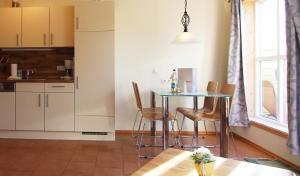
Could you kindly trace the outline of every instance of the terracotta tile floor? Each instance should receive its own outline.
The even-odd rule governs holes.
[[[128,135],[118,135],[115,142],[76,141],[41,140],[27,140],[5,139],[0,139],[0,176],[116,176],[129,175],[148,161],[145,159],[139,159],[137,156],[137,151],[132,138]],[[246,156],[257,157],[269,157],[269,156],[246,144],[240,141],[236,141],[238,153],[230,147],[230,157],[237,159],[241,159]],[[202,144],[216,144],[217,141],[215,136],[207,136],[205,140],[200,140]],[[148,149],[141,152],[154,153],[160,153],[160,149]],[[217,156],[219,152],[218,149],[211,149]],[[190,142],[190,139],[184,139],[185,143]]]

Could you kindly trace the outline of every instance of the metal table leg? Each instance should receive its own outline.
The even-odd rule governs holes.
[[[195,146],[198,146],[199,144],[199,139],[198,126],[198,122],[196,121],[194,121],[194,135],[196,142]],[[193,103],[194,107],[193,108],[195,112],[198,110],[198,98],[199,97],[195,96],[193,98]]]
[[[228,144],[229,138],[227,126],[228,122],[227,124],[228,119],[227,117],[229,110],[228,112],[227,102],[229,102],[229,97],[224,97],[220,98],[220,113],[221,117],[220,126],[220,156],[223,157],[228,158],[228,148],[229,148]]]
[[[153,121],[151,123],[151,136],[156,136],[156,123],[157,122]],[[156,106],[155,98],[155,94],[152,90],[151,92],[151,103],[150,101],[151,105],[151,108],[155,108]]]
[[[163,121],[163,136],[162,138],[163,150],[167,149],[170,146],[168,145],[169,139],[168,141],[169,135],[169,126],[168,119],[169,111],[168,100],[168,96],[162,96],[162,105]]]

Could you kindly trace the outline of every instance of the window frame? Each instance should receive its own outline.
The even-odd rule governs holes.
[[[276,0],[277,4],[277,26],[276,30],[277,36],[277,42],[276,55],[262,56],[257,56],[257,52],[261,54],[261,43],[260,39],[262,34],[257,26],[255,28],[255,33],[254,33],[256,41],[254,44],[255,46],[255,54],[254,58],[255,66],[255,89],[256,98],[254,99],[255,103],[255,118],[257,118],[261,121],[266,121],[267,124],[274,124],[282,126],[287,128],[287,118],[286,113],[287,109],[286,104],[286,95],[284,86],[286,83],[282,85],[286,79],[286,69],[281,69],[286,67],[286,55],[280,55],[281,50],[280,45],[282,41],[280,41],[281,39],[280,6],[280,0]],[[261,65],[263,61],[277,61],[277,69],[278,73],[275,76],[278,81],[276,87],[276,101],[279,103],[276,103],[276,114],[278,114],[277,118],[272,119],[272,116],[267,116],[262,114],[263,105],[262,104],[263,100],[262,91],[262,65]],[[255,25],[256,25],[262,22],[257,21],[257,14],[260,12],[257,12],[257,3],[261,3],[261,1],[256,1],[254,10],[255,12],[255,18],[254,16]]]

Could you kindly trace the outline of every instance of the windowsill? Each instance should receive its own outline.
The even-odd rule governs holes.
[[[250,124],[258,128],[262,129],[271,133],[279,136],[284,138],[288,138],[288,127],[284,125],[269,121],[270,120],[263,119],[260,117],[255,117],[257,118],[252,118],[250,119],[251,123]]]

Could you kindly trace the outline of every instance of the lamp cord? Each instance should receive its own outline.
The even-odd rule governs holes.
[[[185,12],[187,12],[187,0],[185,0]]]

